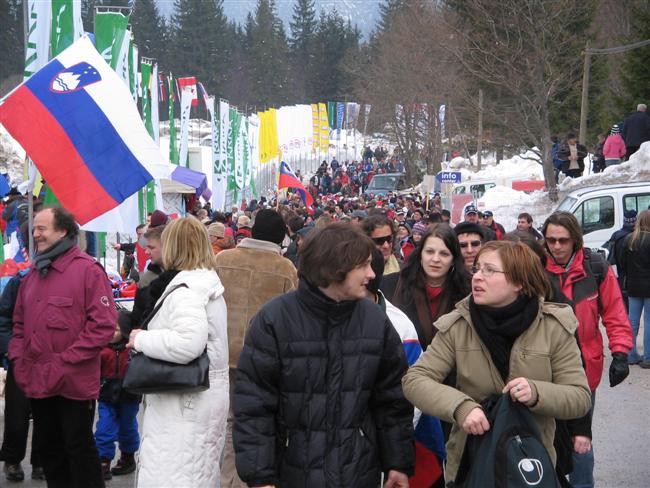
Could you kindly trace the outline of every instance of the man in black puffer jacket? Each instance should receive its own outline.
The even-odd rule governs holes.
[[[401,379],[408,368],[400,338],[380,308],[365,298],[365,286],[374,276],[370,264],[374,243],[354,227],[344,223],[335,223],[310,235],[300,254],[300,281],[298,290],[278,297],[268,302],[252,320],[238,364],[234,401],[235,420],[234,442],[238,475],[250,486],[266,486],[312,488],[377,488],[382,471],[386,474],[385,487],[406,488],[414,467],[412,408],[402,394]]]

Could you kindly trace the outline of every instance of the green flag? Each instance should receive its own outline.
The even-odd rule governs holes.
[[[330,129],[333,130],[336,128],[336,102],[327,102],[327,106],[328,122]]]
[[[124,39],[129,20],[129,16],[125,15],[120,12],[97,12],[95,16],[95,44],[96,48],[106,62],[114,69],[116,68],[122,52]]]
[[[50,49],[52,58],[59,55],[62,51],[68,47],[78,38],[83,34],[83,27],[81,19],[81,11],[80,2],[72,0],[51,0],[52,7]]]
[[[230,123],[228,132],[227,149],[228,185],[228,190],[236,190],[238,187],[235,176],[237,155],[237,149],[240,133],[241,115],[233,108],[229,108],[229,115]]]
[[[152,64],[143,61],[141,64],[141,95],[142,117],[148,132],[153,138],[154,134],[153,128],[151,106],[151,101],[150,86],[152,70]]]
[[[171,163],[177,165],[179,164],[179,155],[177,145],[177,140],[175,123],[174,118],[174,84],[173,77],[170,73],[169,78],[169,91],[168,95],[169,103],[168,107],[169,123],[169,136],[170,140],[169,147],[169,158]]]

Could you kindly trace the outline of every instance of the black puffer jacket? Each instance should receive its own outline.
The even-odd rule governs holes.
[[[335,303],[301,278],[298,290],[269,301],[252,320],[239,361],[233,402],[235,415],[234,442],[238,475],[250,486],[273,485],[284,488],[293,487],[307,488],[334,487],[376,488],[380,482],[380,472],[394,469],[411,475],[414,467],[413,409],[402,394],[401,379],[408,368],[400,338],[381,309],[368,300]]]

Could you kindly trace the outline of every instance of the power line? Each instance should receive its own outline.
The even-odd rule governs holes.
[[[645,40],[637,42],[632,44],[610,48],[604,48],[600,49],[594,48],[590,48],[586,49],[586,53],[591,54],[613,54],[622,53],[634,49],[645,46],[650,45],[650,39]]]

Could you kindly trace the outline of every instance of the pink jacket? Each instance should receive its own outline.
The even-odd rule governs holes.
[[[16,382],[28,398],[40,398],[59,396],[75,400],[89,400],[98,398],[100,378],[100,353],[103,346],[107,345],[114,333],[117,321],[117,315],[108,280],[103,268],[91,257],[75,246],[54,260],[47,275],[43,278],[34,267],[20,284],[13,318],[14,324],[13,337],[9,345],[9,357],[12,361]]]
[[[626,148],[624,140],[620,134],[614,134],[609,136],[608,136],[603,147],[603,154],[606,159],[618,159],[623,157],[626,153]]]

